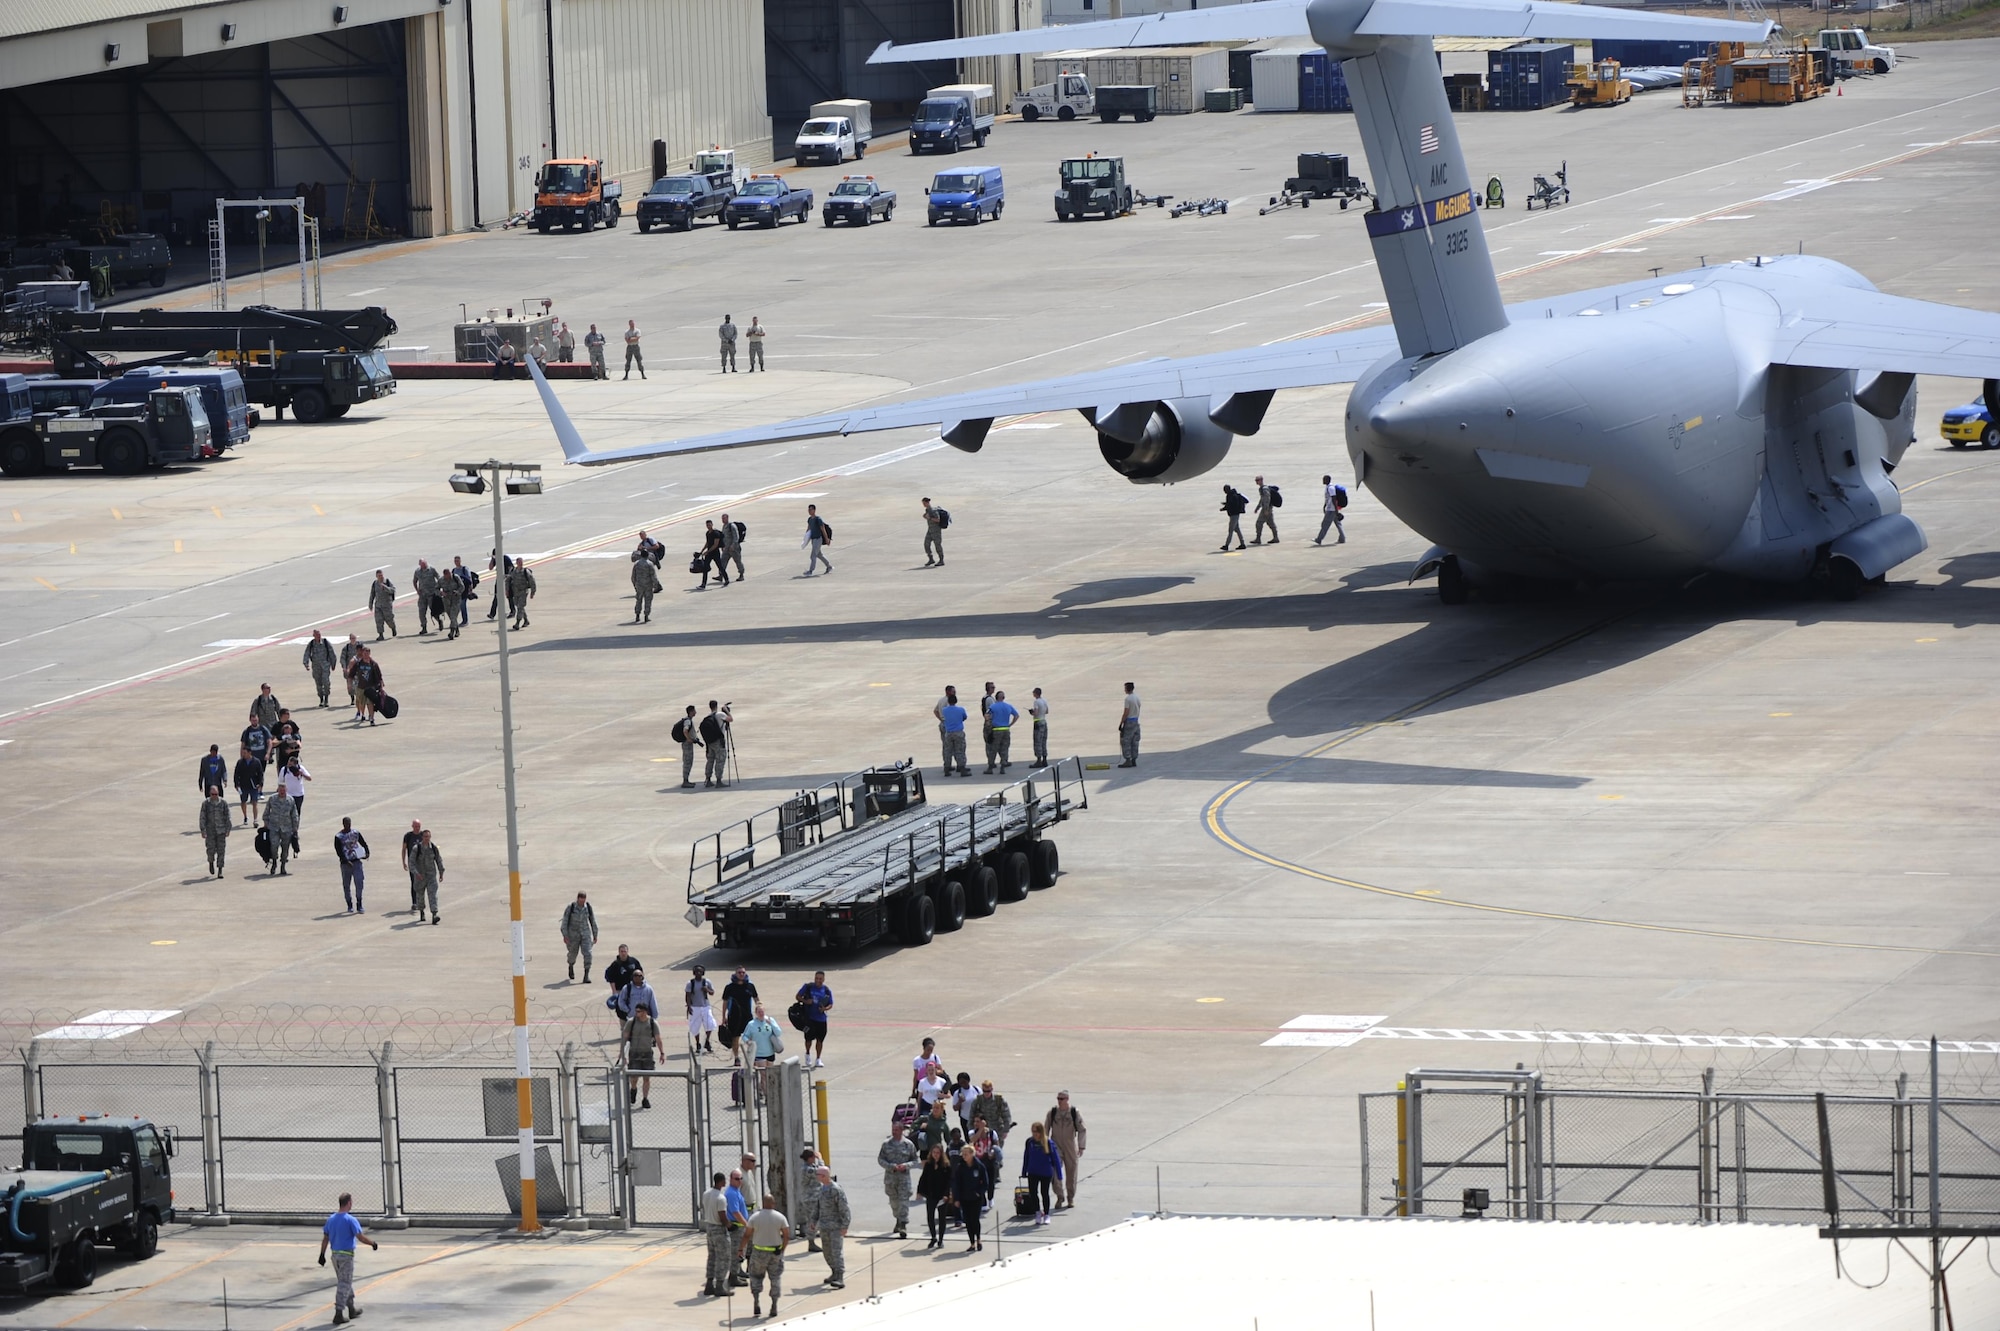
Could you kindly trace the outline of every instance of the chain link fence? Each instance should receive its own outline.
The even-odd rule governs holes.
[[[1483,1192],[1489,1214],[1525,1219],[1807,1223],[1826,1219],[1817,1095],[1799,1092],[1719,1090],[1712,1075],[1697,1089],[1678,1091],[1550,1088],[1540,1071],[1504,1072],[1412,1071],[1400,1091],[1361,1095],[1362,1209],[1371,1215],[1458,1213],[1471,1189]],[[1824,1094],[1834,1180],[1845,1224],[1916,1225],[1931,1219],[1933,1139],[1939,1220],[1946,1225],[2000,1225],[2000,1098],[1939,1096],[1933,1134],[1930,1099],[1910,1097],[1906,1082],[1887,1095]]]
[[[397,1043],[305,1036],[309,1027],[270,1025],[280,1056],[227,1050],[161,1032],[139,1050],[103,1040],[31,1040],[20,1059],[23,1106],[29,1121],[49,1115],[98,1114],[142,1117],[173,1131],[177,1206],[183,1216],[218,1223],[237,1215],[265,1222],[320,1222],[341,1191],[353,1192],[357,1210],[392,1223],[479,1224],[517,1216],[520,1204],[516,1081],[511,1058],[497,1058],[494,1039],[478,1037],[443,1055],[456,1036],[422,1042],[424,1057],[413,1057]],[[643,1072],[581,1059],[572,1041],[532,1068],[531,1098],[541,1220],[576,1228],[695,1224],[698,1198],[712,1172],[740,1168],[746,1155],[756,1160],[747,1187],[796,1196],[801,1148],[827,1140],[813,1087],[797,1058],[754,1072],[699,1063]]]

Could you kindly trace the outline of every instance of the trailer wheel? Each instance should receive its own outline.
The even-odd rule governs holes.
[[[44,469],[42,452],[39,440],[27,431],[13,431],[0,442],[0,468],[6,475],[20,477],[37,475]]]
[[[1118,123],[1122,113],[1117,111],[1106,111],[1101,114],[1100,118],[1103,123]]]
[[[980,917],[992,916],[998,908],[1000,898],[999,877],[991,866],[980,865],[975,868],[966,883],[967,891],[967,911],[971,916]]]
[[[920,893],[912,896],[904,909],[901,940],[905,946],[914,947],[926,945],[932,940],[936,926],[936,910],[932,900],[928,894]]]
[[[1050,840],[1044,839],[1033,843],[1028,852],[1031,876],[1031,888],[1044,889],[1054,885],[1060,872],[1057,844]]]
[[[146,451],[141,440],[130,431],[122,429],[108,432],[98,449],[98,459],[104,470],[119,474],[137,474],[146,467]]]
[[[58,1280],[64,1286],[75,1289],[87,1288],[93,1284],[97,1273],[97,1257],[93,1236],[88,1231],[78,1236],[65,1250],[58,1264]]]
[[[964,926],[967,912],[966,893],[963,884],[954,878],[938,881],[933,890],[934,896],[936,927],[938,932],[956,932]]]
[[[127,1255],[136,1260],[146,1260],[155,1255],[158,1249],[159,1232],[157,1219],[151,1211],[142,1209],[133,1221],[131,1237],[126,1247]]]
[[[1018,851],[1012,851],[1001,854],[997,867],[1001,900],[1008,902],[1017,902],[1025,899],[1029,891],[1030,875],[1028,856]]]
[[[298,390],[291,403],[295,421],[306,424],[321,423],[328,418],[330,405],[323,390],[311,387]]]

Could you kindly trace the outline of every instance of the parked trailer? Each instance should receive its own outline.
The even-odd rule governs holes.
[[[858,948],[890,936],[906,946],[924,946],[938,932],[954,932],[967,921],[1054,884],[1060,871],[1057,848],[1048,831],[1088,805],[1081,759],[1073,755],[971,803],[933,806],[927,802],[923,776],[911,760],[865,770],[809,791],[704,838],[691,849],[688,889],[689,923],[708,923],[718,946],[741,948],[762,945]]]

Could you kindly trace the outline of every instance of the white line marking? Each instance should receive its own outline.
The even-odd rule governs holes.
[[[1792,1049],[1862,1052],[1928,1052],[1928,1039],[1878,1039],[1847,1037],[1790,1037],[1763,1035],[1719,1035],[1646,1032],[1538,1031],[1497,1029],[1413,1028],[1375,1027],[1364,1038],[1487,1042],[1689,1048]],[[1956,1053],[2000,1053],[2000,1041],[1939,1041],[1940,1051]]]
[[[1276,1036],[1264,1042],[1264,1047],[1316,1047],[1325,1048],[1346,1047],[1365,1037],[1384,1017],[1380,1015],[1312,1015],[1308,1014],[1288,1021]]]
[[[1216,335],[1246,326],[1249,321],[1241,321],[1221,328],[1210,330],[1210,335]]]
[[[1019,422],[1014,424],[1001,427],[995,432],[1022,431],[1035,431],[1062,428],[1058,422]]]
[[[205,646],[212,648],[234,648],[266,645],[277,641],[277,638],[227,638],[206,643]]]
[[[76,1021],[38,1034],[35,1039],[92,1040],[116,1039],[179,1014],[179,1010],[102,1010],[80,1018]]]
[[[569,559],[618,559],[627,557],[627,552],[615,550],[609,551],[585,551],[573,553],[563,557]]]
[[[1754,214],[1723,214],[1703,219],[1712,222],[1721,222],[1745,220],[1753,220]]]
[[[222,612],[215,615],[170,629],[164,631],[163,635],[177,632],[211,622],[228,616],[231,612]]]
[[[905,460],[933,452],[946,446],[940,436],[887,453],[864,459],[833,470],[827,474],[844,477],[849,477]]]
[[[347,293],[348,298],[353,298],[373,294],[388,289],[382,286],[377,286]]]
[[[727,493],[725,494],[705,494],[692,496],[691,501],[699,503],[724,502],[735,502],[746,498],[742,493]]]
[[[0,679],[0,684],[16,679],[22,678],[54,667],[58,663],[52,662],[44,665],[20,672]]]
[[[814,499],[825,496],[826,492],[820,491],[785,491],[761,496],[761,500],[786,499]]]
[[[1540,257],[1567,257],[1585,252],[1580,250],[1550,250],[1538,252]]]

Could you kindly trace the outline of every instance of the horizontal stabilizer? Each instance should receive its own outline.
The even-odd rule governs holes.
[[[1322,42],[1337,41],[1347,16],[1320,15],[1338,31],[1315,33],[1309,21],[1310,0],[1254,0],[1248,3],[899,45],[884,42],[868,57],[871,64],[1028,54],[1064,50],[1124,48],[1313,36]],[[1537,0],[1375,0],[1353,31],[1358,36],[1429,36],[1547,38],[1552,39],[1606,37],[1667,40],[1759,42],[1765,40],[1774,25]]]
[[[1362,35],[1391,36],[1512,37],[1525,39],[1614,38],[1662,40],[1760,42],[1767,38],[1773,24],[1659,14],[1584,4],[1556,3],[1540,0],[1375,0],[1356,32]]]

